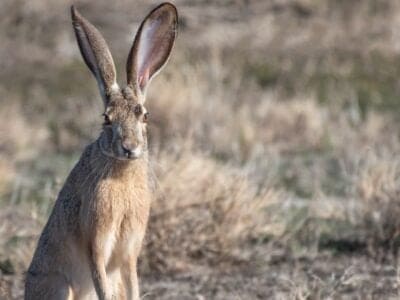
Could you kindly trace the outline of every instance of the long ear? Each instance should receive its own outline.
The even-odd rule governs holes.
[[[74,6],[71,6],[71,14],[73,26],[80,50],[81,53],[85,62],[97,80],[101,94],[105,104],[107,103],[107,95],[114,89],[118,88],[116,81],[116,75],[115,66],[109,49],[104,39],[98,30],[77,11]]]
[[[176,7],[169,3],[163,3],[151,11],[143,21],[137,33],[128,57],[127,66],[127,79],[128,83],[135,90],[145,94],[147,86],[150,81],[160,70],[166,63],[168,59],[174,43],[177,33],[177,23],[178,17]]]

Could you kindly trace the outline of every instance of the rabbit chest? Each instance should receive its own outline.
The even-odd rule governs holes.
[[[148,220],[150,205],[150,196],[149,189],[147,185],[147,177],[137,172],[128,172],[118,176],[110,176],[100,181],[97,186],[91,202],[90,207],[87,212],[92,215],[87,219],[92,221],[87,226],[91,238],[95,237],[101,240],[104,256],[107,262],[112,263],[120,263],[126,260],[131,253],[138,252],[141,246]]]

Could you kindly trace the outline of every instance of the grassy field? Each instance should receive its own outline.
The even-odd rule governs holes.
[[[212,1],[176,0],[181,19],[178,40],[168,65],[150,87],[147,106],[151,114],[150,129],[151,164],[155,194],[145,248],[140,258],[142,299],[399,299],[400,295],[400,270],[397,259],[400,242],[400,66],[400,2],[385,0],[224,0]],[[97,137],[101,126],[102,105],[95,82],[81,59],[73,34],[69,14],[70,1],[26,1],[4,0],[0,5],[0,117],[3,121],[0,131],[0,299],[22,299],[24,273],[29,263],[38,237],[62,184],[85,146]],[[159,2],[139,0],[94,1],[80,0],[75,4],[104,34],[116,61],[120,84],[125,82],[125,60],[136,29],[144,15]]]

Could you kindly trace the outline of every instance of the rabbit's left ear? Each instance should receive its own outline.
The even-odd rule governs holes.
[[[170,55],[177,33],[177,23],[178,17],[176,7],[169,3],[164,3],[152,10],[142,23],[137,33],[132,47],[130,51],[127,63],[127,80],[129,85],[137,92],[145,94],[148,84],[153,77],[157,74],[167,61]]]

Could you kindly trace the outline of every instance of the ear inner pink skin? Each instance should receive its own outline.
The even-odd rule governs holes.
[[[162,47],[160,47],[160,41],[162,38],[157,30],[160,24],[160,20],[150,20],[144,24],[144,25],[140,42],[137,56],[138,74],[138,79],[139,87],[143,90],[147,84],[150,77],[151,70],[151,63],[156,61],[157,50],[162,52]]]
[[[143,89],[146,85],[149,79],[149,76],[150,72],[149,68],[146,68],[143,75],[139,75],[138,82],[140,88]]]

